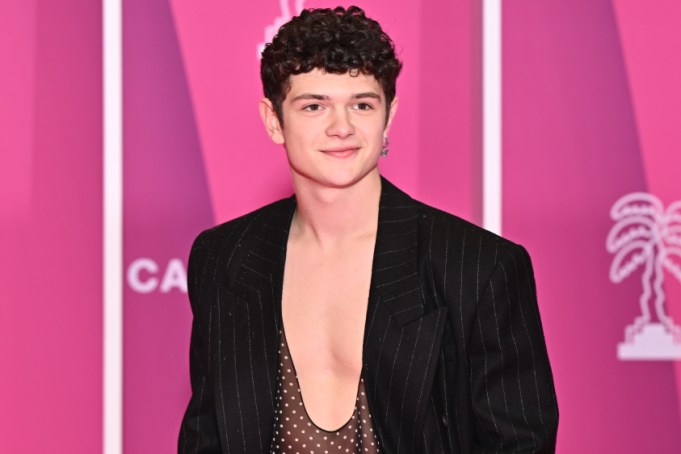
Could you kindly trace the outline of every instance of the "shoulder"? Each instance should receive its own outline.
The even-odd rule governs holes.
[[[259,233],[265,228],[273,225],[277,226],[284,223],[286,218],[295,206],[294,198],[290,197],[272,203],[224,223],[215,226],[200,233],[194,241],[189,255],[188,272],[190,281],[196,273],[205,274],[211,276],[211,281],[220,281],[227,283],[233,280],[243,259],[249,248],[248,244],[255,238],[259,238]]]
[[[484,281],[490,277],[496,268],[513,265],[514,269],[522,262],[525,268],[531,268],[530,260],[525,247],[460,217],[429,205],[423,202],[410,198],[410,202],[418,219],[418,253],[421,263],[428,264],[435,277],[449,280],[454,276]]]
[[[217,225],[201,232],[196,238],[192,247],[192,251],[208,250],[225,252],[235,248],[245,240],[246,240],[268,220],[291,209],[294,203],[292,197],[278,200],[255,210],[223,223]]]
[[[454,252],[461,256],[465,260],[479,256],[483,262],[488,260],[494,262],[506,254],[525,254],[524,248],[518,244],[481,227],[460,217],[429,205],[413,198],[383,177],[383,197],[382,210],[387,211],[395,211],[401,214],[389,216],[393,218],[407,220],[414,217],[418,219],[419,245],[428,247],[429,253],[437,255]],[[411,214],[406,216],[405,210]]]
[[[423,234],[434,241],[442,241],[468,243],[469,245],[476,244],[485,249],[490,246],[494,246],[498,251],[508,251],[523,247],[518,244],[510,240],[473,223],[458,216],[431,206],[419,201],[414,200],[420,215]]]
[[[412,205],[418,217],[418,235],[417,252],[420,271],[436,299],[441,295],[445,303],[452,303],[455,311],[461,311],[463,320],[475,313],[477,303],[485,294],[490,285],[502,285],[506,289],[510,288],[508,282],[528,282],[533,289],[534,284],[532,263],[528,254],[524,247],[460,217],[412,199]]]

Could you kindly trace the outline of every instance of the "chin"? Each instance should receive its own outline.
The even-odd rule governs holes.
[[[372,173],[373,168],[363,172],[334,172],[333,174],[327,175],[324,179],[324,185],[336,188],[344,188],[352,186],[369,177]]]
[[[310,184],[331,188],[345,188],[353,186],[366,178],[370,178],[373,173],[377,173],[377,164],[372,167],[339,168],[331,169],[330,168],[304,169],[296,168],[292,166],[292,174],[294,179],[306,180]]]

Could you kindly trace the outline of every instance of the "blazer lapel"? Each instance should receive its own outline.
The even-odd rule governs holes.
[[[295,199],[291,197],[278,202],[263,210],[240,245],[241,258],[238,271],[233,282],[227,282],[222,286],[216,311],[218,335],[217,345],[211,347],[218,353],[217,358],[215,382],[220,384],[216,393],[216,407],[225,443],[230,447],[224,451],[235,453],[269,452],[271,439],[278,358],[278,335],[281,324],[281,297],[287,238],[291,220],[295,207]]]
[[[421,282],[422,273],[418,256],[420,215],[417,202],[383,178],[380,203],[377,235],[365,335],[363,372],[373,420],[386,453],[413,452],[422,429],[424,417],[436,366],[446,317],[446,308],[427,307]]]

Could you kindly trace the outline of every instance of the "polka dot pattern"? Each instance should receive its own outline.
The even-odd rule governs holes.
[[[373,454],[380,453],[378,440],[375,434],[368,405],[363,378],[360,379],[354,412],[348,421],[337,430],[327,431],[317,426],[310,418],[305,408],[292,359],[283,332],[280,333],[279,364],[274,428],[271,453],[280,454],[327,454],[332,453]]]

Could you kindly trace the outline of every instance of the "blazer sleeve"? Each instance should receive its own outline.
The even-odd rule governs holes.
[[[220,453],[217,429],[217,420],[215,410],[210,373],[210,350],[208,334],[211,328],[210,302],[206,298],[208,285],[206,264],[207,250],[205,236],[205,231],[195,240],[191,250],[188,265],[188,293],[193,315],[190,345],[190,375],[192,395],[184,415],[181,425],[178,443],[178,453],[185,454],[197,454]]]
[[[558,412],[553,381],[537,304],[535,284],[530,257],[522,246],[511,243],[501,250],[496,264],[481,292],[472,326],[470,349],[470,369],[472,406],[475,417],[475,438],[480,447],[477,452],[494,453],[555,453]]]

